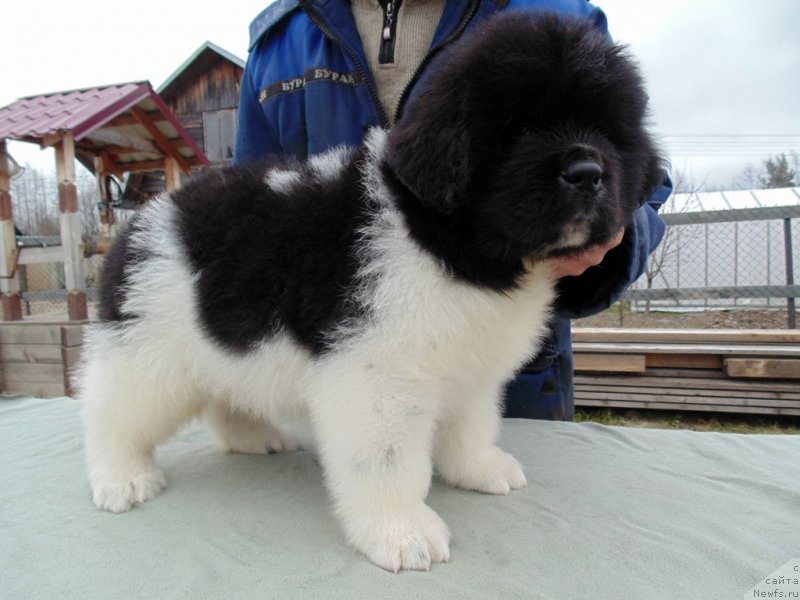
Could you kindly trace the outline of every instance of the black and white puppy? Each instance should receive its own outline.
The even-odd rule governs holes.
[[[458,43],[440,61],[426,88],[392,131],[370,130],[361,148],[337,148],[301,164],[261,165],[214,172],[146,205],[105,260],[98,322],[92,326],[78,383],[85,410],[85,447],[94,502],[101,508],[120,513],[155,496],[166,484],[154,460],[154,448],[201,414],[226,450],[259,453],[297,449],[297,442],[278,427],[282,417],[309,416],[334,506],[350,544],[387,570],[422,569],[449,558],[449,532],[444,522],[425,502],[434,467],[446,483],[498,495],[527,485],[520,463],[494,445],[500,425],[500,395],[503,384],[534,352],[548,321],[555,287],[546,259],[610,240],[661,181],[661,160],[644,126],[647,100],[638,71],[628,55],[582,22],[515,13],[495,18]]]

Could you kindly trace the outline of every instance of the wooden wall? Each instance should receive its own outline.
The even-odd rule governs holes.
[[[240,83],[243,69],[227,61],[220,60],[214,63],[204,72],[199,74],[173,97],[167,99],[168,105],[195,140],[206,152],[203,118],[204,113],[211,113],[234,110],[238,109]]]
[[[2,391],[7,394],[22,394],[45,398],[61,397],[72,393],[70,374],[80,356],[85,325],[65,322],[7,322],[0,324],[0,365],[2,369]]]

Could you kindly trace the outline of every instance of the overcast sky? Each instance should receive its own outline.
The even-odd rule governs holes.
[[[766,156],[793,149],[800,152],[800,0],[675,0],[657,3],[638,0],[594,0],[608,15],[612,36],[630,45],[643,67],[651,95],[654,131],[663,139],[674,167],[688,173],[696,184],[723,185],[735,177],[749,163],[759,166]],[[144,0],[124,5],[88,0],[66,2],[39,3],[13,2],[4,7],[0,52],[3,62],[0,107],[23,96],[130,81],[149,80],[157,89],[206,39],[245,59],[248,23],[267,4],[262,0],[236,0],[218,4],[219,12],[188,3]],[[29,144],[13,144],[11,151],[20,162],[34,161],[44,153]]]

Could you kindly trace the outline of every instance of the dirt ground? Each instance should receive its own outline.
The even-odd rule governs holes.
[[[764,310],[748,309],[674,313],[670,312],[640,312],[620,311],[620,307],[616,306],[600,314],[573,322],[574,327],[618,327],[633,328],[720,329],[788,329],[788,310]]]
[[[800,417],[786,416],[773,416],[740,415],[713,413],[703,413],[593,408],[582,407],[576,410],[575,421],[580,422],[593,422],[606,425],[638,428],[679,429],[698,431],[728,433],[800,435]]]

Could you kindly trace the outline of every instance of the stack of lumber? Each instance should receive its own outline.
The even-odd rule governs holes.
[[[45,398],[59,397],[71,393],[70,374],[79,357],[83,341],[84,325],[74,322],[36,322],[20,321],[0,323],[0,373],[2,377],[2,391],[7,394],[22,394]]]
[[[793,330],[689,330],[577,328],[573,332],[573,348],[575,352],[575,402],[576,406],[678,410],[800,416],[800,332]]]

